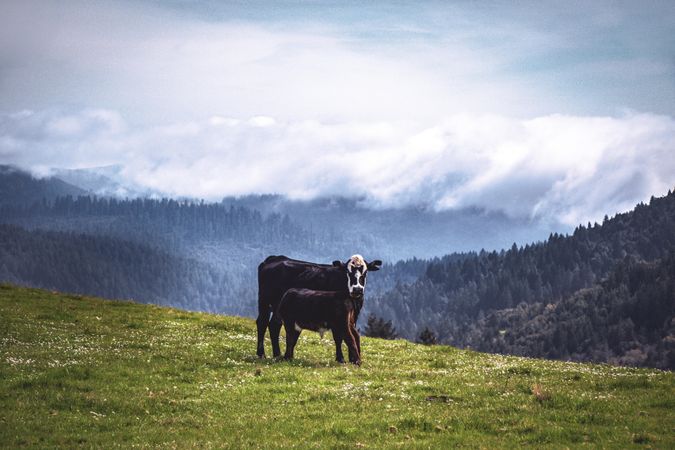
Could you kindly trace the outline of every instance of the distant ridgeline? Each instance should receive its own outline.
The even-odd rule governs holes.
[[[675,194],[670,192],[664,197],[651,199],[649,205],[639,204],[633,211],[605,219],[603,225],[579,226],[571,236],[553,235],[545,242],[499,252],[483,252],[460,259],[450,256],[429,263],[425,274],[413,283],[398,286],[368,302],[368,309],[392,321],[403,336],[414,339],[427,326],[436,332],[440,342],[485,351],[564,359],[601,361],[675,369]]]
[[[43,200],[48,201],[52,201],[58,197],[70,195],[75,196],[87,194],[87,191],[67,183],[59,179],[51,178],[37,179],[15,167],[4,165],[0,165],[0,206],[9,205],[29,205]]]
[[[16,169],[0,166],[0,263],[0,281],[112,298],[126,298],[195,310],[252,316],[256,314],[257,264],[271,253],[327,263],[359,251],[366,256],[385,259],[381,245],[384,238],[390,250],[404,240],[404,230],[419,226],[418,242],[455,216],[438,217],[432,228],[424,228],[428,212],[408,213],[359,209],[354,202],[329,206],[325,201],[303,204],[263,196],[213,203],[142,198],[129,200],[95,196],[55,178],[38,180]],[[415,340],[426,327],[443,343],[489,351],[564,359],[606,361],[625,364],[675,368],[674,308],[675,194],[670,193],[598,224],[578,227],[571,236],[551,235],[547,241],[505,251],[457,253],[434,259],[411,259],[388,264],[368,281],[364,317],[371,313],[392,322],[401,336]],[[484,233],[502,223],[486,215]],[[466,229],[478,217],[457,216]],[[347,226],[359,222],[361,232],[345,232]],[[312,208],[318,218],[312,223]],[[363,214],[363,223],[356,221]]]

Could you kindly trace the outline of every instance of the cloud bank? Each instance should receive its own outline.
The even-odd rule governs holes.
[[[628,112],[619,117],[589,117],[553,115],[524,120],[494,115],[456,114],[432,124],[399,121],[357,122],[284,121],[266,116],[256,116],[243,119],[214,116],[201,122],[191,121],[142,128],[130,126],[118,111],[87,109],[66,113],[59,111],[28,111],[0,116],[0,160],[46,174],[51,167],[80,168],[119,164],[123,167],[121,175],[128,183],[175,196],[185,196],[218,200],[224,196],[257,193],[277,193],[300,199],[332,195],[364,197],[371,207],[396,207],[420,204],[438,209],[473,207],[502,212],[515,217],[552,220],[572,225],[601,219],[603,215],[626,210],[653,194],[662,194],[675,185],[675,120],[667,116]]]
[[[553,220],[572,225],[626,209],[673,187],[675,168],[675,83],[673,2],[575,2],[558,5],[548,2],[337,2],[251,2],[66,0],[59,2],[5,0],[0,5],[0,163],[13,163],[45,175],[52,168],[81,168],[120,164],[122,181],[170,195],[209,198],[252,193],[280,193],[296,198],[336,195],[360,196],[373,208],[421,204],[438,209],[476,207],[520,217]]]

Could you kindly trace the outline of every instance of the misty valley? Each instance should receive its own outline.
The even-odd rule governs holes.
[[[0,177],[0,278],[1,282],[233,315],[255,317],[257,296],[256,266],[267,256],[277,254],[324,263],[356,253],[385,260],[383,269],[369,278],[361,330],[376,336],[387,326],[383,337],[400,337],[417,342],[425,334],[435,342],[484,351],[567,360],[607,362],[626,365],[675,369],[675,194],[671,193],[599,223],[583,225],[567,233],[551,233],[544,238],[542,224],[519,222],[506,217],[473,210],[438,213],[428,209],[376,210],[361,205],[358,199],[334,198],[302,202],[271,195],[226,198],[220,203],[140,197],[129,199],[91,194],[91,186],[78,187],[54,177],[37,179],[18,169],[4,165]]]

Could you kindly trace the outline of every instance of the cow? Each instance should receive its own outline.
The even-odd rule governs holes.
[[[346,288],[350,295],[362,295],[364,291],[367,271],[378,271],[382,263],[379,259],[368,263],[359,255],[354,255],[346,262],[334,261],[332,265],[314,263],[296,260],[283,256],[270,256],[258,266],[258,316],[256,321],[257,327],[257,354],[259,358],[265,358],[264,341],[265,333],[269,327],[273,356],[278,358],[281,354],[279,346],[279,334],[281,327],[281,320],[270,321],[270,316],[277,309],[282,297],[289,288],[302,288],[329,291],[341,291]]]
[[[313,330],[318,332],[323,336],[324,331],[331,330],[336,347],[336,360],[340,363],[344,363],[344,357],[342,351],[343,339],[349,348],[349,361],[357,365],[361,364],[360,351],[360,337],[355,325],[357,317],[363,305],[363,292],[353,296],[345,289],[338,291],[325,291],[291,288],[283,296],[272,320],[283,322],[286,333],[286,344],[285,359],[293,359],[294,349],[300,334],[303,329]]]

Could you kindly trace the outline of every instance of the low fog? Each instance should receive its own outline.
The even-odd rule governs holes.
[[[661,194],[673,187],[675,122],[671,117],[649,114],[627,113],[619,117],[582,117],[554,115],[522,120],[492,115],[454,115],[432,125],[410,122],[324,123],[316,121],[283,122],[267,116],[242,119],[215,116],[201,122],[185,122],[145,128],[131,127],[118,112],[103,110],[84,110],[71,113],[52,111],[24,112],[0,116],[0,158],[43,176],[52,173],[51,168],[84,168],[118,164],[122,182],[171,196],[202,198],[216,201],[225,196],[264,193],[282,194],[294,199],[309,199],[326,196],[364,197],[367,205],[377,208],[422,205],[440,210],[470,207],[503,212],[512,217],[550,219],[570,225],[601,219],[604,214],[626,210],[653,194]]]

